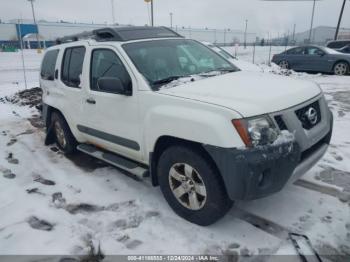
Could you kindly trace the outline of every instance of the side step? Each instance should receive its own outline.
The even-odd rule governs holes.
[[[112,165],[130,173],[141,179],[145,177],[148,177],[149,175],[148,169],[141,166],[138,163],[113,153],[102,150],[92,145],[86,144],[81,144],[77,146],[77,150],[92,156],[108,163]]]

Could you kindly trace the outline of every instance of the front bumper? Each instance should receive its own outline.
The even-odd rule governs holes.
[[[279,191],[289,182],[293,182],[305,173],[320,160],[325,153],[330,142],[332,134],[333,118],[330,113],[330,127],[328,133],[312,146],[306,150],[302,151],[298,143],[295,141],[273,146],[269,146],[247,149],[223,148],[207,145],[203,145],[216,164],[222,176],[228,195],[231,200],[252,200],[268,196]]]

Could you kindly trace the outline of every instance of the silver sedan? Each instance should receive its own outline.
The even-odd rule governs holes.
[[[291,69],[296,71],[313,72],[329,73],[333,73],[337,75],[345,75],[349,74],[350,62],[350,54],[345,54],[325,47],[315,46],[303,46],[301,47],[297,47],[287,50],[280,54],[274,55],[272,62],[278,65],[284,69]]]

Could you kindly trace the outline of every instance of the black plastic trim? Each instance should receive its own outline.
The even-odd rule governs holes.
[[[109,153],[103,153],[102,157],[106,160],[114,163],[118,165],[126,167],[128,169],[133,169],[138,167],[139,165],[136,163],[132,161],[130,161],[122,157],[115,154]]]
[[[281,190],[292,175],[300,160],[300,148],[296,142],[289,142],[284,144],[242,149],[234,148],[223,148],[206,145],[202,145],[215,162],[223,179],[228,195],[231,200],[249,200],[261,198],[272,194]]]
[[[134,150],[139,151],[140,149],[140,145],[135,141],[121,137],[106,133],[95,129],[80,125],[77,125],[78,130],[83,133],[105,140],[109,142],[123,146]]]

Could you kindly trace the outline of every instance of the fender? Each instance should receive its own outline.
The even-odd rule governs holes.
[[[152,107],[146,114],[144,118],[143,130],[144,150],[144,156],[148,159],[149,153],[153,152],[155,146],[158,139],[163,136],[168,136],[190,141],[215,146],[226,148],[244,146],[243,142],[231,122],[232,118],[233,119],[242,117],[227,109],[223,109],[205,104],[205,106],[201,105],[193,106],[193,101],[190,106],[186,106],[187,103],[184,103],[180,106],[173,104],[161,105]]]

